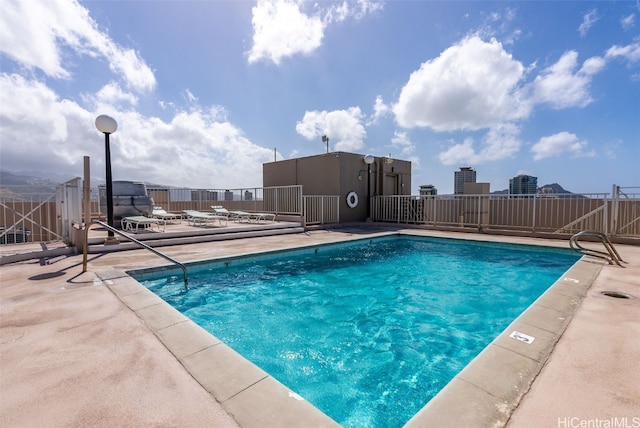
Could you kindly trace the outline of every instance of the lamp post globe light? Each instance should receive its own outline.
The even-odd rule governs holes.
[[[117,121],[108,115],[101,115],[96,118],[95,123],[97,129],[105,135],[105,156],[106,178],[107,219],[107,224],[112,227],[114,227],[113,209],[113,201],[112,178],[111,170],[110,147],[109,136],[117,130]],[[108,239],[114,239],[114,234],[112,230],[108,230]]]

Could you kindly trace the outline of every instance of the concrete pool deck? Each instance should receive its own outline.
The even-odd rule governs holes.
[[[121,273],[125,270],[166,265],[165,261],[144,250],[90,256],[88,272],[82,273],[82,256],[60,257],[41,264],[37,259],[0,267],[0,426],[59,426],[80,425],[103,426],[331,426],[335,423],[297,397],[255,366],[229,366],[225,361],[238,361],[234,352],[209,335],[185,335],[185,327],[194,327],[179,314],[157,308],[168,306],[136,288],[133,280]],[[547,339],[548,360],[539,347],[533,359],[517,349],[515,341],[496,344],[495,357],[485,359],[484,367],[507,367],[504,361],[525,358],[532,360],[523,366],[541,369],[531,387],[516,392],[516,410],[510,415],[501,408],[478,406],[481,402],[500,403],[500,397],[512,384],[508,378],[486,380],[463,375],[455,382],[468,392],[450,405],[438,397],[429,407],[440,407],[423,419],[442,422],[437,426],[457,426],[469,416],[512,427],[578,426],[575,421],[626,418],[631,425],[640,407],[640,373],[636,368],[640,353],[640,246],[615,245],[628,264],[623,268],[584,261],[593,268],[593,284],[575,297],[570,293],[552,298],[537,311],[551,313],[535,331],[537,347],[553,328],[560,330],[560,340]],[[366,229],[338,230],[167,247],[161,250],[182,262],[202,260],[360,238],[377,234]],[[563,241],[438,232],[408,229],[411,234],[565,247],[569,244]],[[572,307],[572,316],[561,321],[557,304]],[[602,291],[613,291],[633,297],[625,300],[602,295]],[[212,366],[210,361],[224,362],[223,366]],[[526,370],[515,372],[519,378]],[[519,320],[531,326],[533,321]],[[583,280],[572,274],[570,279]]]

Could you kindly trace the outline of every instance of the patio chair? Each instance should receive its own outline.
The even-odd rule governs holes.
[[[157,225],[158,231],[164,231],[165,221],[160,219],[146,217],[144,216],[130,216],[128,217],[123,217],[121,221],[123,230],[138,233],[140,229],[144,230],[148,229],[153,231],[153,225]]]
[[[241,223],[244,219],[245,220],[250,223],[251,214],[247,212],[241,211],[237,211],[233,210],[231,211],[221,206],[211,206],[215,213],[219,215],[222,215],[235,222]]]
[[[176,220],[180,221],[182,219],[182,215],[180,214],[169,213],[161,207],[155,206],[157,207],[153,207],[152,213],[152,217],[164,220],[166,222],[164,223],[171,222]]]
[[[250,218],[256,220],[256,222],[267,221],[275,221],[275,219],[276,215],[272,213],[252,213],[254,212],[250,213]]]
[[[194,210],[183,210],[187,218],[188,224],[194,226],[204,226],[213,225],[216,219],[221,227],[223,225],[221,220],[225,220],[225,226],[227,225],[228,219],[227,217],[221,215],[217,215],[205,212]]]

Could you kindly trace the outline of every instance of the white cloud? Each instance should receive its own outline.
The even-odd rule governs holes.
[[[401,156],[407,156],[413,153],[415,149],[415,144],[411,142],[411,141],[405,132],[395,131],[391,142],[393,147],[400,149]]]
[[[616,139],[606,142],[603,148],[603,155],[609,159],[613,160],[617,159],[620,149],[623,145],[623,141],[620,139]]]
[[[64,108],[68,107],[70,103],[64,104],[59,101],[57,95],[43,83],[34,80],[30,81],[19,75],[12,75],[0,74],[0,111],[2,142],[2,162],[10,165],[15,162],[14,155],[19,154],[26,155],[29,160],[29,153],[42,153],[48,151],[53,151],[55,146],[67,139],[68,135],[67,119],[63,113]],[[54,104],[57,108],[51,108]]]
[[[398,124],[404,128],[421,127],[429,127],[437,131],[474,130],[492,127],[504,122],[516,120],[527,116],[531,106],[522,100],[518,84],[523,77],[525,69],[521,63],[513,59],[496,40],[485,42],[475,35],[465,39],[441,53],[438,57],[422,64],[419,70],[412,73],[393,108]]]
[[[438,157],[440,161],[443,165],[466,164],[474,163],[472,161],[478,157],[473,146],[473,139],[467,137],[461,144],[455,144],[445,151],[440,153]]]
[[[253,45],[248,53],[248,62],[252,63],[262,60],[268,60],[278,65],[282,59],[300,54],[307,55],[311,53],[321,46],[327,26],[333,23],[339,23],[351,18],[359,20],[372,13],[382,10],[384,6],[384,2],[364,0],[348,1],[344,0],[340,3],[314,3],[315,14],[311,15],[304,12],[302,8],[305,2],[301,0],[259,0],[252,10],[253,17],[252,21],[254,33],[253,38]]]
[[[0,51],[29,69],[38,68],[50,77],[68,79],[72,76],[73,57],[69,56],[65,49],[69,49],[77,55],[103,58],[107,61],[112,72],[128,86],[138,91],[152,90],[156,82],[152,71],[139,56],[137,52],[119,46],[98,28],[97,24],[89,16],[88,11],[75,0],[58,0],[56,1],[6,1],[2,3],[3,11],[0,15]]]
[[[620,22],[623,29],[625,30],[629,30],[635,26],[635,14],[631,14],[625,17],[621,18]]]
[[[587,13],[583,17],[583,21],[578,28],[578,32],[580,33],[581,37],[585,37],[590,28],[600,19],[597,14],[597,10],[594,9]]]
[[[324,33],[324,25],[320,17],[309,17],[301,11],[297,2],[286,0],[278,1],[258,0],[257,4],[253,9],[252,23],[254,28],[253,45],[249,53],[248,60],[251,64],[262,59],[266,59],[278,64],[283,57],[288,57],[297,54],[309,54],[320,46]]]
[[[522,144],[519,137],[520,129],[516,126],[512,124],[503,124],[490,129],[483,138],[480,149],[476,151],[473,138],[467,138],[461,143],[452,145],[452,146],[437,156],[444,165],[464,164],[480,164],[492,161],[496,161],[511,157],[518,152]]]
[[[198,102],[198,98],[188,89],[186,90],[184,95],[187,100],[190,104],[192,103],[196,103]]]
[[[427,127],[437,131],[470,131],[495,128],[501,125],[527,119],[536,106],[546,104],[556,109],[575,107],[584,107],[593,101],[590,88],[593,78],[604,69],[609,58],[622,57],[631,62],[640,60],[640,43],[610,48],[604,57],[591,57],[579,64],[577,51],[567,51],[553,64],[541,71],[532,81],[526,82],[525,78],[534,72],[537,63],[525,67],[504,50],[501,44],[495,40],[486,43],[477,36],[470,36],[442,52],[439,56],[424,63],[410,75],[393,109],[397,123],[404,128]],[[372,123],[383,115],[385,106],[380,99],[376,101]]]
[[[535,79],[531,86],[533,100],[537,103],[546,103],[555,108],[564,108],[576,106],[583,107],[592,102],[592,98],[589,92],[592,77],[603,69],[606,63],[604,59],[599,57],[588,58],[578,70],[578,54],[574,51],[568,51],[557,62],[546,69]]]
[[[374,112],[368,120],[367,125],[372,125],[377,123],[379,119],[387,116],[393,113],[390,105],[384,103],[382,97],[378,95],[376,98],[373,108]]]
[[[483,21],[479,27],[474,33],[484,39],[496,38],[501,40],[504,45],[513,45],[522,35],[522,30],[513,26],[517,20],[517,12],[515,8],[511,7],[507,7],[500,11],[495,11],[485,15]]]
[[[131,93],[124,91],[117,82],[110,82],[101,89],[98,92],[95,96],[84,96],[83,98],[87,101],[91,101],[95,103],[95,105],[107,105],[111,106],[124,104],[134,106],[138,103],[138,97]]]
[[[629,45],[623,46],[619,46],[615,45],[608,49],[605,55],[606,59],[621,57],[632,63],[640,61],[640,43],[634,43]]]
[[[567,152],[572,154],[574,156],[586,156],[590,157],[595,155],[594,152],[585,152],[588,142],[584,140],[580,140],[575,134],[564,131],[553,135],[541,138],[532,148],[531,150],[534,154],[534,160],[539,160],[550,157],[555,157]]]
[[[92,172],[97,181],[104,179],[104,140],[94,125],[95,116],[104,113],[111,115],[118,121],[118,131],[111,136],[111,148],[114,179],[141,180],[159,184],[207,188],[229,188],[262,186],[261,164],[273,160],[273,151],[256,145],[249,141],[237,127],[221,118],[220,107],[202,108],[194,105],[190,111],[178,111],[169,122],[156,117],[148,117],[131,110],[118,110],[99,105],[100,110],[89,111],[72,101],[61,99],[43,83],[16,75],[0,74],[0,131],[3,143],[0,147],[2,167],[10,166],[11,170],[65,171],[80,176],[82,172],[83,155],[91,156]]]
[[[377,12],[383,9],[385,3],[380,1],[359,0],[350,2],[342,0],[344,1],[342,3],[330,5],[324,15],[324,21],[328,23],[335,22],[342,22],[351,17],[355,18],[357,20],[364,18],[368,14]]]
[[[303,119],[296,124],[296,131],[306,139],[321,142],[321,135],[326,135],[329,139],[330,149],[337,151],[355,151],[364,147],[364,139],[366,136],[366,132],[362,122],[364,116],[359,107],[351,107],[347,110],[325,111],[309,111],[305,112]]]

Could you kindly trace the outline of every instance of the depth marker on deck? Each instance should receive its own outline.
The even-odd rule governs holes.
[[[525,343],[530,344],[535,340],[535,337],[527,335],[523,333],[517,331],[513,331],[509,336],[510,337]]]

